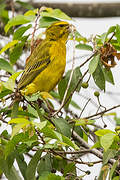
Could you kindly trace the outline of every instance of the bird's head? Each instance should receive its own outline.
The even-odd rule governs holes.
[[[46,38],[52,40],[59,40],[60,39],[66,41],[70,32],[71,32],[71,25],[67,22],[61,21],[57,21],[59,22],[54,23],[47,28],[46,31]]]

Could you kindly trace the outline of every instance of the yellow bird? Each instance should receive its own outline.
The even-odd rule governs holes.
[[[18,89],[23,91],[25,95],[33,94],[39,91],[42,92],[48,92],[52,90],[56,85],[62,77],[63,74],[65,69],[66,61],[66,42],[68,38],[68,36],[70,32],[71,27],[69,23],[63,21],[59,21],[55,23],[54,23],[47,28],[45,34],[46,34],[46,38],[34,48],[31,55],[30,55],[27,63],[23,73],[18,84]]]

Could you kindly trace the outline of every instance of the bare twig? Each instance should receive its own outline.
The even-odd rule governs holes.
[[[53,150],[51,150],[52,153],[60,156],[64,159],[71,162],[75,162],[75,163],[88,165],[92,163],[93,164],[101,163],[103,161],[99,160],[101,161],[94,161],[89,163],[89,162],[78,161],[78,160],[68,158],[65,156]]]
[[[0,117],[0,121],[1,121],[6,124],[8,124],[7,120],[6,122],[5,119],[4,120],[1,114]]]
[[[81,145],[87,149],[90,149],[90,148],[86,141],[84,141],[74,130],[72,135],[73,137],[73,138],[77,140],[80,144]],[[91,149],[91,152],[93,154],[98,157],[98,158],[103,159],[103,155],[99,150],[95,149]],[[115,162],[115,160],[111,159],[110,158],[108,162],[112,164],[116,163]]]
[[[73,33],[73,40],[74,44],[73,49],[73,55],[72,64],[72,68],[70,76],[66,90],[62,101],[60,109],[61,109],[61,108],[64,104],[68,91],[69,90],[72,79],[73,74],[74,70],[75,60],[75,42],[74,31]],[[59,112],[61,111],[59,109],[58,112],[57,111],[54,115],[58,113]]]
[[[90,102],[91,98],[89,99],[88,100],[82,110],[79,116],[79,118],[80,118],[86,107],[89,102]]]
[[[78,87],[80,83],[85,76],[88,72],[88,69],[83,75],[83,76],[79,78],[78,82],[73,90],[65,101],[63,105],[62,105],[58,111],[55,111],[57,112],[52,115],[54,116],[60,112],[61,110],[68,102]]]
[[[111,108],[105,110],[98,113],[96,113],[90,116],[86,117],[83,118],[88,119],[95,117],[99,115],[102,115],[107,112],[117,108],[120,107],[120,103],[119,105],[111,107]]]
[[[14,0],[11,0],[10,2],[12,13],[12,19],[14,16],[15,11]]]
[[[40,17],[40,13],[47,8],[43,6],[44,7],[41,7],[38,11],[37,16],[35,20],[35,24],[33,29],[31,43],[31,53],[34,47],[34,36],[37,29],[37,24],[38,20]]]
[[[114,36],[115,34],[115,32],[114,32],[107,42],[107,43],[111,43],[110,42]]]
[[[97,51],[93,52],[93,54],[88,58],[86,58],[88,59],[79,66],[80,68],[86,64],[90,59],[96,55],[98,51]]]
[[[33,29],[31,43],[31,50],[32,52],[32,48],[34,47],[34,37],[36,30],[37,26],[37,22],[40,16],[40,8],[39,10],[37,16],[35,20],[35,24]]]
[[[3,74],[5,75],[0,75],[0,78],[4,77],[5,78],[9,78],[11,76],[7,75]]]

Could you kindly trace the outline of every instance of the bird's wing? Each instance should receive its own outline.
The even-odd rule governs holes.
[[[47,42],[43,42],[42,45],[39,46],[39,45],[35,48],[33,52],[29,58],[28,63],[27,63],[24,71],[22,75],[18,84],[18,89],[22,89],[33,81],[37,76],[39,74],[46,68],[47,68],[48,65],[51,61],[49,53],[49,49],[51,45]]]

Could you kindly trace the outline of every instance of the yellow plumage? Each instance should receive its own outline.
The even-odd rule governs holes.
[[[70,30],[70,25],[66,22],[61,21],[56,23],[55,23],[48,27],[46,31],[46,38],[40,43],[35,47],[32,53],[29,58],[21,78],[18,84],[18,89],[23,91],[26,95],[31,94],[32,94],[38,91],[43,92],[43,91],[48,92],[54,88],[61,78],[64,72],[66,63],[66,43]]]

